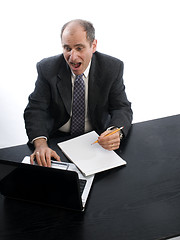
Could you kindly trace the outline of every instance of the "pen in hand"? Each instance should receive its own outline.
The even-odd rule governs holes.
[[[113,131],[109,133],[104,136],[105,137],[109,136],[123,129],[125,127],[121,127],[119,128],[118,128]],[[97,143],[98,143],[98,140],[97,140],[90,145]]]

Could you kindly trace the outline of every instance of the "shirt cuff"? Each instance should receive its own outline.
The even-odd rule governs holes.
[[[120,137],[120,141],[121,140],[124,138],[124,134],[122,130],[121,129],[119,133]],[[116,128],[119,128],[115,126],[112,126],[106,129],[107,130],[112,130]]]
[[[43,136],[40,136],[35,138],[30,142],[33,144],[35,140],[42,138],[44,138],[47,142],[47,137]]]
[[[112,127],[108,127],[106,130],[106,131],[109,130],[113,130],[115,128],[119,128],[115,126],[110,126]]]

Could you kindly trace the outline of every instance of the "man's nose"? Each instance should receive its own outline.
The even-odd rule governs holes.
[[[72,49],[70,53],[70,61],[72,61],[72,62],[76,60],[77,56],[77,55],[76,51]]]

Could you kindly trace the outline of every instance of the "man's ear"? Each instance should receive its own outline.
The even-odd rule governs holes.
[[[97,44],[97,40],[95,39],[92,44],[93,53],[96,52]]]

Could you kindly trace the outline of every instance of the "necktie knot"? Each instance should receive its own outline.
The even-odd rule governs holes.
[[[76,81],[79,82],[83,80],[83,74],[79,75],[76,75],[75,81],[76,83]]]

